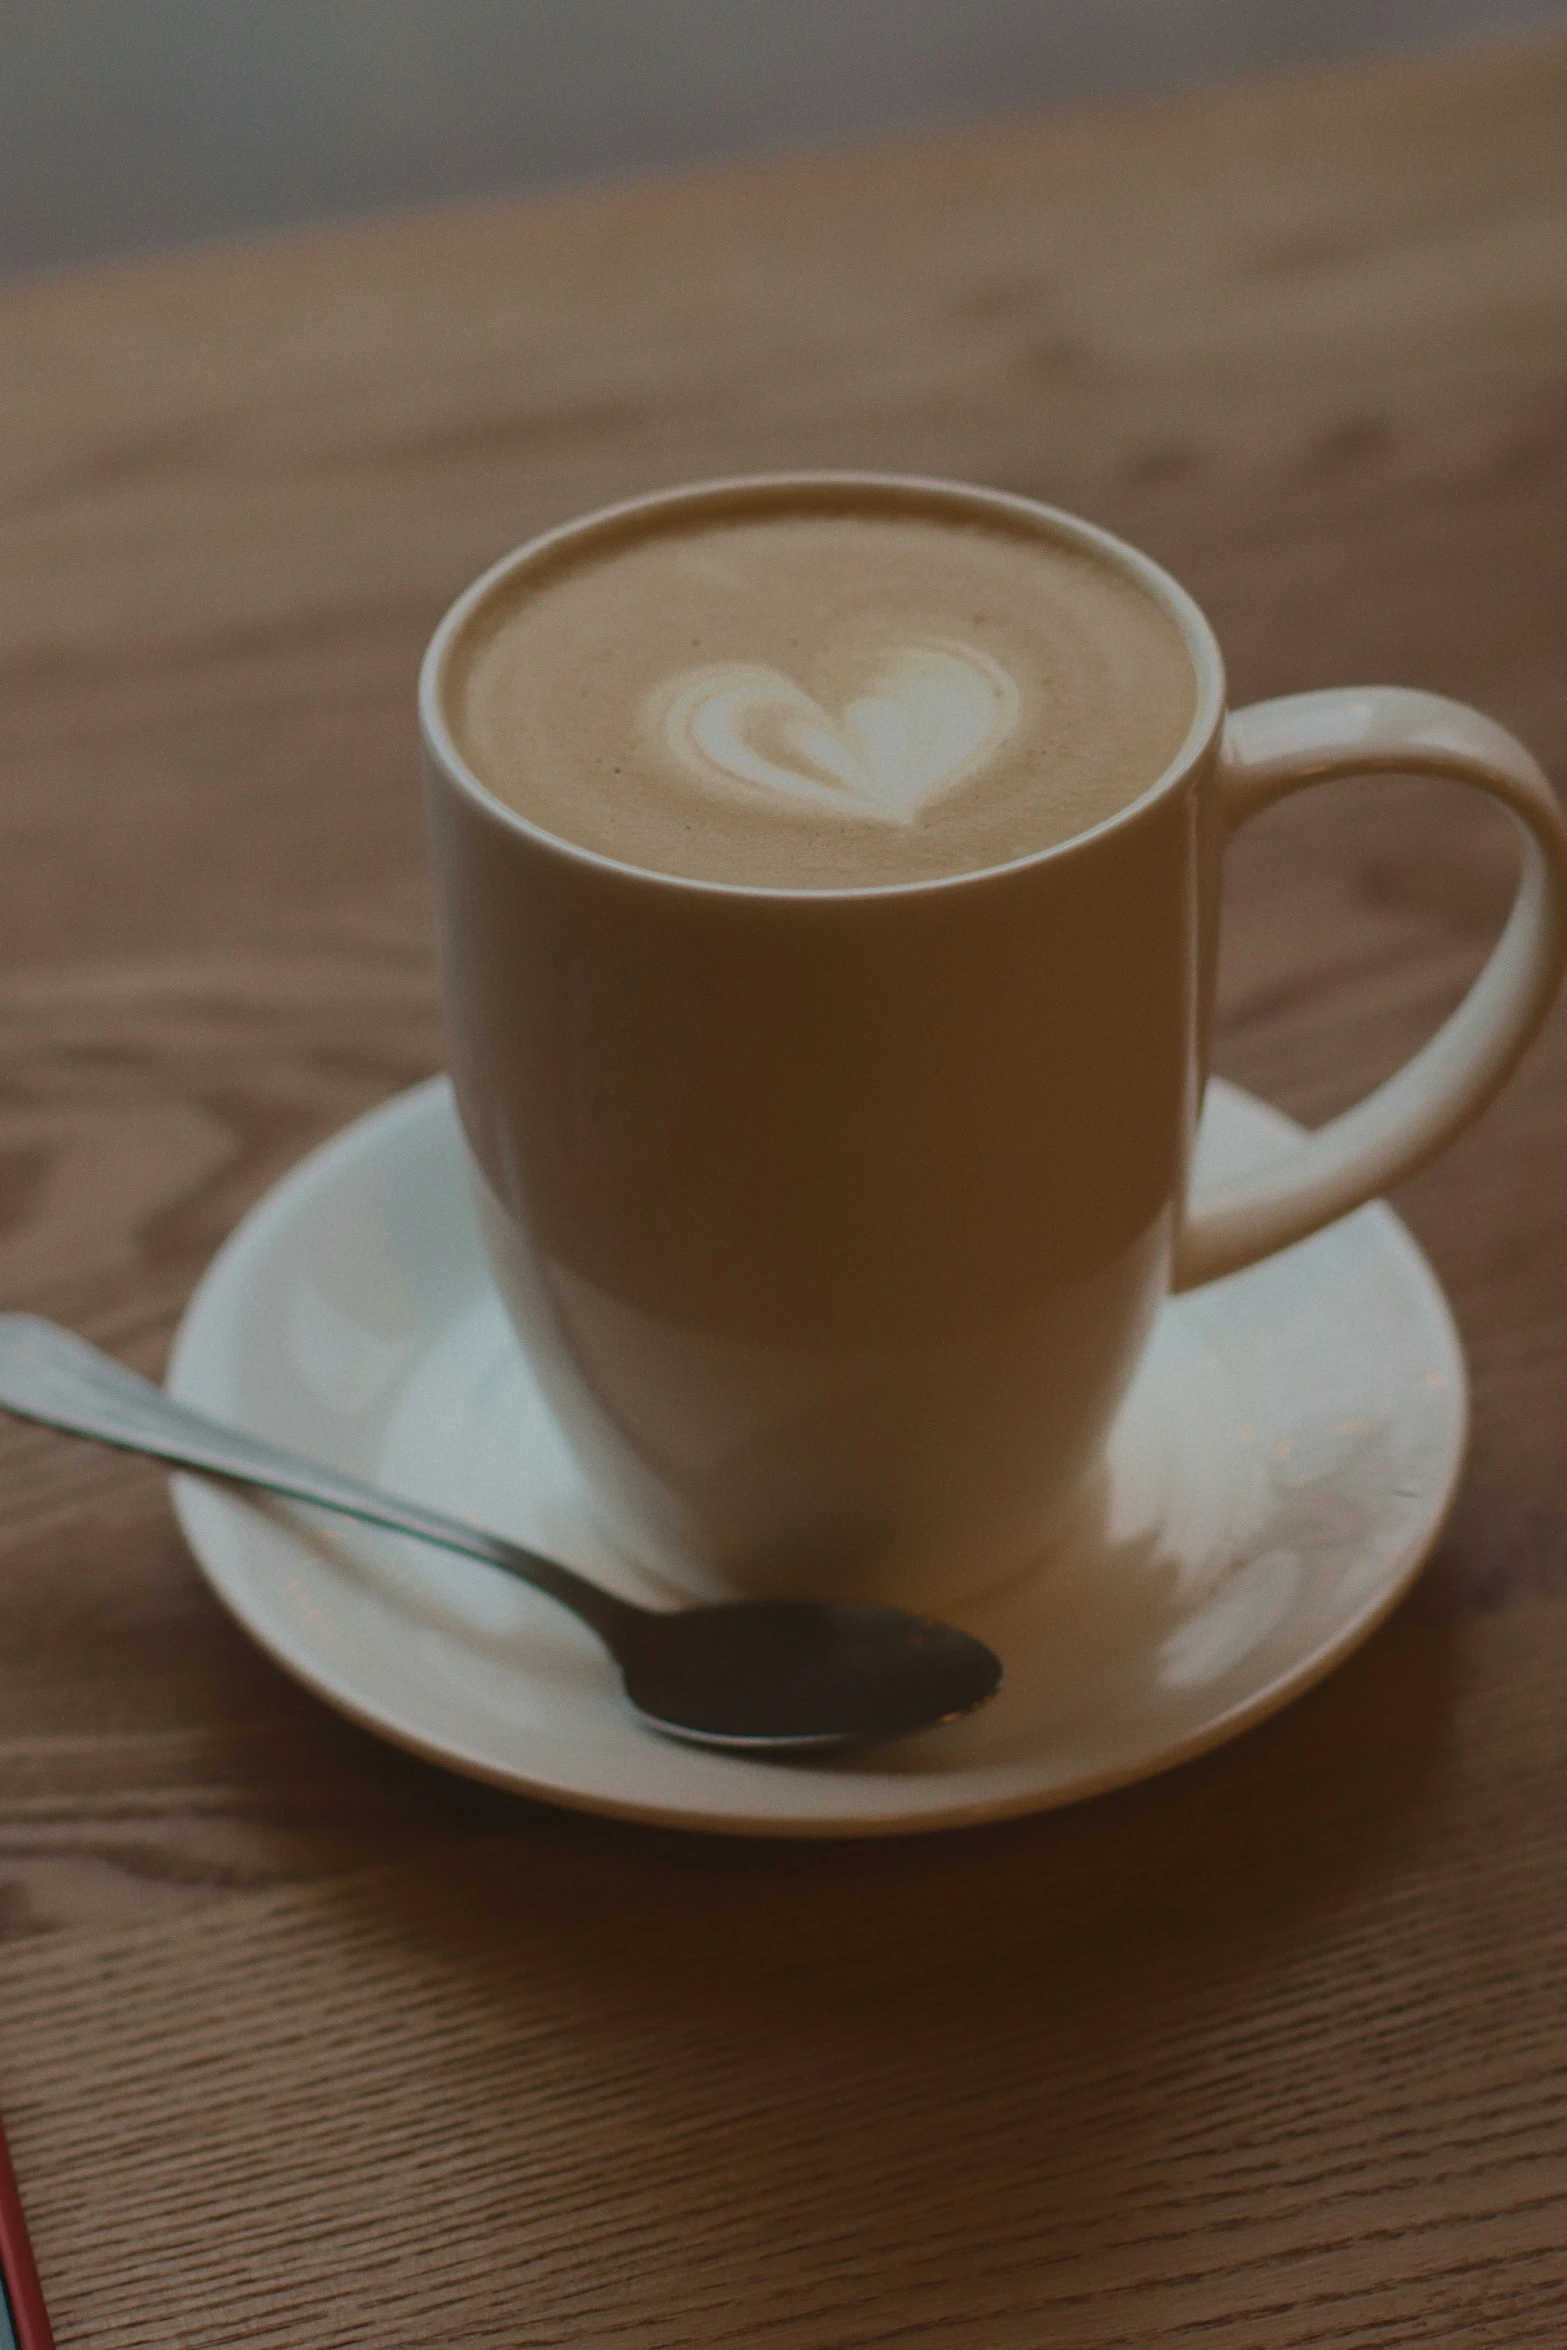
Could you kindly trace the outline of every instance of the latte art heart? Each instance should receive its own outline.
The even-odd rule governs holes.
[[[683,769],[707,787],[773,795],[852,818],[909,826],[925,806],[971,776],[1004,744],[1018,722],[1019,698],[1015,682],[998,661],[975,649],[950,640],[930,640],[897,647],[873,663],[859,692],[835,714],[779,669],[759,664],[725,663],[683,672],[654,693],[650,715],[668,750]]]

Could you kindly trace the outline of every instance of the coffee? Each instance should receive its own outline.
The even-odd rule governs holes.
[[[817,486],[746,493],[697,515],[645,513],[578,536],[512,572],[470,618],[448,668],[446,715],[461,755],[489,791],[547,832],[637,868],[708,881],[787,889],[840,890],[913,882],[1002,865],[1086,831],[1141,795],[1178,756],[1194,711],[1193,663],[1174,619],[1113,562],[1029,519],[971,518],[917,494]]]

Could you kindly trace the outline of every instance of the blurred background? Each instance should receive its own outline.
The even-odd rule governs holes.
[[[319,219],[860,136],[992,112],[1217,81],[1351,54],[1439,46],[1567,22],[1567,0],[241,0],[0,0],[0,272],[14,274],[201,238],[253,233]]]

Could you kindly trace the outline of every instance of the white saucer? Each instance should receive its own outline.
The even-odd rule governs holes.
[[[1466,1376],[1453,1324],[1432,1270],[1392,1211],[1378,1203],[1272,1261],[1168,1305],[1113,1435],[1104,1482],[1077,1530],[1034,1577],[960,1611],[1005,1661],[1003,1693],[975,1719],[853,1759],[790,1766],[733,1759],[650,1736],[620,1706],[613,1669],[590,1633],[549,1602],[456,1555],[179,1477],[174,1492],[183,1528],[215,1591],[263,1648],[313,1690],[366,1726],[455,1769],[554,1802],[666,1824],[768,1836],[886,1834],[980,1821],[1067,1803],[1152,1773],[1232,1737],[1310,1686],[1365,1639],[1416,1575],[1452,1499],[1466,1435]],[[470,1218],[456,1115],[444,1080],[400,1096],[314,1153],[247,1217],[210,1267],[182,1322],[168,1383],[185,1400],[383,1483],[499,1527],[638,1596],[663,1599],[602,1537],[489,1284]],[[1202,1129],[1202,1165],[1216,1175],[1275,1151],[1296,1129],[1233,1087],[1213,1085]]]

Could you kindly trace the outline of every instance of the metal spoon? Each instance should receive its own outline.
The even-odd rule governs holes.
[[[628,1702],[644,1724],[681,1740],[763,1756],[811,1753],[896,1738],[967,1713],[992,1696],[1002,1680],[999,1659],[980,1641],[954,1628],[894,1608],[838,1603],[757,1600],[661,1612],[623,1601],[571,1569],[500,1537],[317,1464],[202,1415],[65,1330],[35,1316],[0,1314],[0,1405],[21,1416],[198,1471],[264,1488],[464,1553],[517,1577],[576,1613],[596,1631],[620,1667]]]

